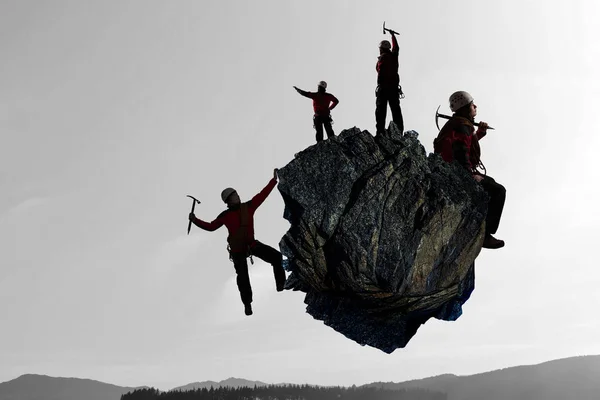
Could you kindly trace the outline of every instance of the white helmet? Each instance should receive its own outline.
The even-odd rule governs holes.
[[[457,91],[450,96],[449,101],[451,111],[454,112],[467,105],[474,101],[473,97],[469,93],[465,91]]]
[[[391,44],[388,40],[384,40],[380,42],[379,47],[380,48],[386,49],[390,50],[391,48]]]
[[[232,194],[236,192],[236,190],[232,188],[227,188],[223,190],[221,194],[221,199],[222,197],[223,202],[226,202],[227,198]]]
[[[323,87],[325,90],[327,87],[327,83],[325,81],[321,81],[318,83],[318,87]]]

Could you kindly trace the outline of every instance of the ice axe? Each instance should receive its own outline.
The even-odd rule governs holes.
[[[447,119],[451,119],[452,117],[447,115],[441,114],[439,112],[439,108],[442,106],[440,105],[436,111],[436,118],[435,116],[436,125],[438,129],[438,131],[440,130],[438,122],[438,118],[441,117]],[[488,125],[487,129],[489,130],[493,130],[495,129]],[[474,123],[475,126],[479,126],[479,123]]]
[[[385,32],[387,31],[391,33],[392,34],[400,35],[399,34],[399,33],[390,29],[389,29],[385,27],[385,22],[384,20],[383,27],[383,34],[387,33]]]
[[[186,196],[192,198],[193,202],[191,212],[189,213],[194,213],[194,211],[196,203],[200,204],[200,201],[195,198],[195,197],[188,195]],[[187,232],[188,236],[191,228],[192,222],[192,221],[190,220],[188,224]]]

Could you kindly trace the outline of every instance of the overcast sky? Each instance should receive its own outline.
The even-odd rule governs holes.
[[[596,127],[600,93],[598,28],[599,3],[595,1],[447,1],[205,1],[43,1],[3,0],[0,5],[0,383],[27,373],[90,378],[120,385],[147,385],[165,389],[199,380],[221,380],[232,376],[263,381],[347,385],[379,381],[399,381],[445,373],[466,374],[584,354],[600,354],[598,243],[600,175],[596,157],[600,142]],[[497,128],[482,141],[482,157],[490,175],[507,188],[507,200],[497,237],[506,240],[506,247],[498,251],[483,250],[477,262],[475,290],[458,322],[428,321],[406,347],[391,354],[359,345],[306,314],[303,292],[276,293],[269,265],[259,261],[250,268],[255,297],[253,317],[245,317],[225,247],[226,228],[210,233],[196,229],[185,235],[192,194],[201,200],[195,215],[209,221],[225,208],[218,195],[227,185],[237,188],[243,201],[255,195],[271,178],[273,168],[285,166],[298,151],[314,144],[311,101],[296,94],[291,86],[313,91],[321,79],[341,102],[333,112],[335,134],[354,126],[374,132],[376,65],[383,21],[400,33],[400,79],[406,97],[401,103],[406,129],[415,130],[429,153],[436,133],[434,110],[449,113],[447,99],[454,90],[467,90],[475,97],[480,119]],[[275,247],[290,225],[283,218],[283,200],[275,189],[256,214],[256,238]]]

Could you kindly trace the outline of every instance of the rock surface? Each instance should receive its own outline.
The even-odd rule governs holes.
[[[279,190],[285,202],[284,216],[292,225],[279,243],[290,274],[285,288],[306,292],[307,313],[360,344],[372,346],[388,353],[405,346],[422,324],[432,317],[444,320],[455,320],[462,314],[462,306],[474,288],[474,261],[482,247],[488,196],[460,165],[446,163],[436,154],[427,155],[415,131],[400,133],[392,122],[386,135],[377,137],[356,128],[345,130],[338,136],[316,144],[297,154],[291,162],[279,170]]]

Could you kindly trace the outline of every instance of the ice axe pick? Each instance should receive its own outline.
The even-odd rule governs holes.
[[[386,28],[385,26],[385,22],[384,20],[383,27],[383,34],[387,33],[386,32],[386,30],[391,33],[394,34],[399,35],[399,33],[390,29]]]
[[[441,117],[447,119],[451,119],[452,117],[447,115],[441,114],[438,112],[441,105],[437,108],[436,112],[435,121],[439,132],[440,130],[438,122],[438,118]],[[488,125],[487,129],[489,130],[493,130],[495,129]],[[474,123],[475,126],[479,126],[479,123]]]
[[[200,204],[200,201],[198,200],[194,197],[190,195],[187,195],[187,197],[189,197],[193,200],[191,212],[189,213],[194,213],[194,211],[196,203]],[[187,232],[188,236],[191,228],[192,222],[192,221],[190,220],[188,224]]]

